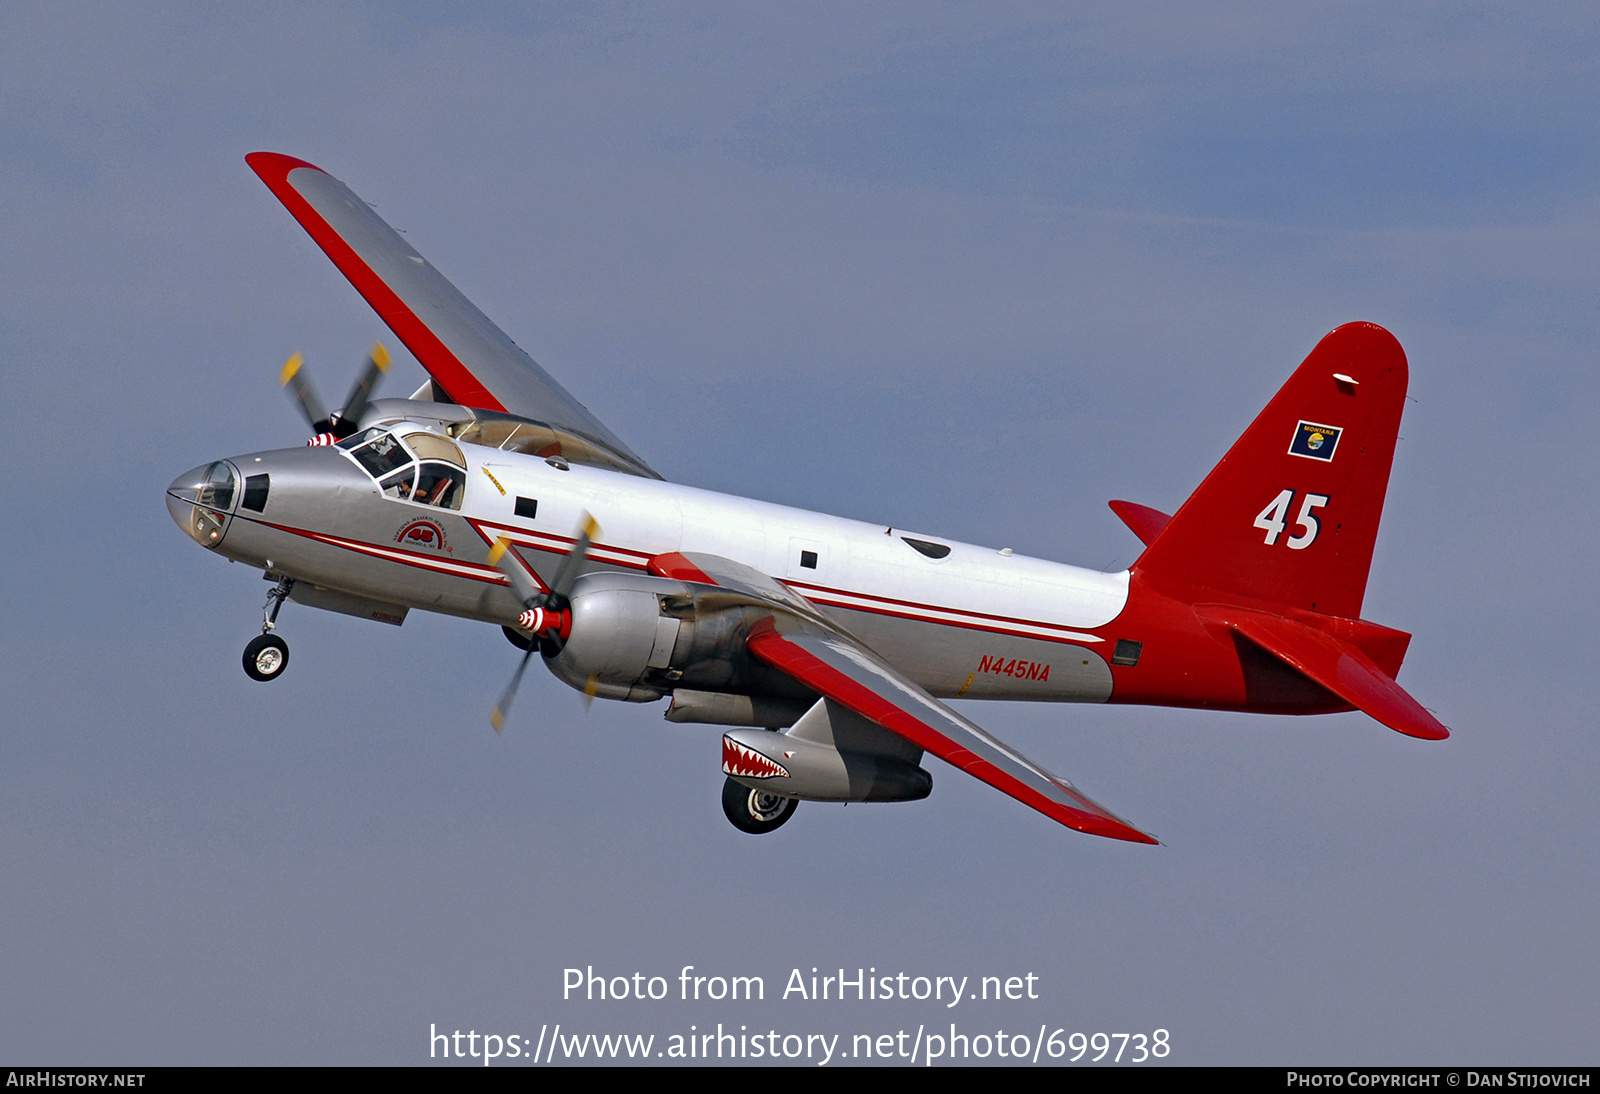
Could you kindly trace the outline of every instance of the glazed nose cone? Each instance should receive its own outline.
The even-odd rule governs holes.
[[[187,525],[188,515],[192,508],[192,502],[186,501],[180,495],[177,490],[178,482],[168,489],[165,500],[169,513],[176,524],[187,533]]]
[[[235,502],[237,479],[230,466],[220,460],[187,471],[170,483],[165,494],[166,505],[173,521],[188,535],[209,548],[219,541]]]
[[[169,513],[174,521],[187,533],[191,508],[198,502],[201,489],[206,483],[212,464],[208,463],[192,469],[174,479],[167,488],[165,500]]]

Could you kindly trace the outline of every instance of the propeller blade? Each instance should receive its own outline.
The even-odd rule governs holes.
[[[389,354],[380,344],[375,342],[343,408],[339,413],[338,427],[345,431],[339,435],[344,436],[355,431],[379,379],[389,366],[390,360]]]
[[[513,589],[525,607],[544,606],[546,596],[531,580],[526,569],[520,562],[508,538],[500,537],[490,549],[487,561],[506,575]]]
[[[600,527],[591,514],[585,512],[581,518],[579,535],[570,552],[562,562],[550,584],[551,589],[549,603],[558,608],[563,608],[578,577],[585,557],[592,543],[601,533]]]
[[[329,432],[329,413],[311,385],[308,376],[302,373],[304,361],[302,353],[296,352],[288,359],[280,373],[280,382],[291,394],[314,433]]]
[[[580,522],[579,535],[567,557],[561,563],[548,594],[541,593],[533,584],[506,537],[498,538],[488,554],[488,562],[503,572],[526,607],[553,609],[558,612],[565,612],[568,598],[590,545],[602,533],[599,524],[585,511]],[[498,734],[501,730],[532,654],[540,649],[540,634],[535,634],[535,640],[523,656],[510,683],[491,712],[490,721]],[[591,676],[584,690],[586,710],[596,694],[598,679]],[[560,635],[546,633],[543,640],[561,642]]]
[[[538,643],[534,642],[524,654],[510,682],[498,700],[490,715],[490,723],[497,733],[502,732],[504,722],[520,684],[525,670],[531,657],[539,648]]]

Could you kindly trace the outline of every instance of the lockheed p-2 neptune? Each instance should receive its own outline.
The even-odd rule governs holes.
[[[739,498],[667,482],[541,368],[345,185],[314,166],[282,154],[252,153],[246,161],[431,376],[409,399],[369,397],[387,359],[376,346],[348,401],[334,412],[321,405],[296,355],[282,375],[316,434],[308,446],[218,459],[176,479],[166,493],[172,518],[201,545],[276,580],[243,664],[251,678],[271,681],[286,669],[289,648],[273,628],[285,599],[398,626],[413,607],[494,623],[525,653],[491,717],[498,730],[534,653],[557,678],[588,696],[644,703],[669,698],[668,720],[723,726],[724,812],[745,832],[769,832],[790,818],[798,802],[911,801],[931,793],[926,751],[1077,831],[1147,844],[1155,841],[959,714],[945,700],[965,698],[1150,704],[1295,715],[1359,709],[1401,734],[1441,740],[1449,731],[1395,682],[1411,635],[1359,618],[1407,387],[1407,357],[1387,330],[1351,322],[1327,334],[1175,515],[1120,500],[1109,504],[1146,546],[1130,569],[1108,574],[908,531]]]

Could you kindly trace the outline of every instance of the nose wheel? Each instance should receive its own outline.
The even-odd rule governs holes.
[[[763,834],[774,830],[783,825],[794,814],[799,800],[748,788],[730,777],[725,780],[722,796],[722,806],[729,821],[741,831],[752,834]]]
[[[262,633],[246,645],[242,659],[244,671],[251,679],[262,682],[274,680],[281,676],[287,665],[289,654],[287,642],[272,632],[280,609],[292,590],[294,581],[286,576],[269,593],[263,611]]]
[[[289,652],[287,644],[281,637],[271,633],[258,636],[247,645],[243,654],[243,666],[246,673],[251,679],[264,682],[276,679],[282,674],[288,662]]]

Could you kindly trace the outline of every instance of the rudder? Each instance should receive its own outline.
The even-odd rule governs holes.
[[[1343,325],[1326,335],[1135,563],[1134,570],[1158,586],[1195,586],[1284,606],[1353,619],[1359,618],[1391,467],[1408,381],[1407,360],[1399,342],[1381,326],[1360,322]]]

